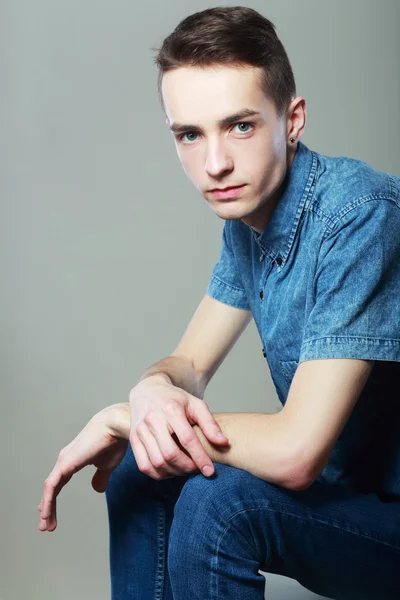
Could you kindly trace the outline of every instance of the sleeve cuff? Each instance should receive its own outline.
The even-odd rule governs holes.
[[[315,339],[303,342],[300,352],[299,363],[306,360],[329,358],[353,358],[371,360],[400,361],[400,340],[392,339],[383,339],[359,337],[336,336]]]
[[[211,278],[206,291],[206,294],[225,304],[241,309],[250,310],[250,306],[245,291],[239,288],[230,286],[213,275]]]

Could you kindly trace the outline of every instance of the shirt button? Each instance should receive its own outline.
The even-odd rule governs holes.
[[[282,259],[279,255],[276,259],[276,263],[280,266],[282,263]]]
[[[263,299],[263,290],[260,290],[259,295],[260,295],[260,299]]]

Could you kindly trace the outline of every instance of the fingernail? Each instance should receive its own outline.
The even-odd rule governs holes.
[[[227,439],[225,435],[221,432],[218,432],[217,435],[218,438],[225,439],[223,438]]]
[[[213,469],[210,466],[206,465],[207,466],[203,467],[202,471],[205,476],[209,476],[213,473]]]

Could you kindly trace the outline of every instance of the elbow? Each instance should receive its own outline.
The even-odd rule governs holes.
[[[314,480],[309,479],[305,480],[299,479],[301,480],[296,480],[293,485],[288,489],[290,489],[294,491],[303,491],[307,489],[312,485],[313,481]]]
[[[316,479],[315,469],[310,464],[308,461],[302,461],[298,454],[294,460],[289,461],[284,480],[284,487],[294,491],[303,491],[309,488]]]
[[[307,478],[303,477],[296,473],[285,478],[284,487],[293,491],[303,491],[309,488],[312,484],[314,480],[311,478]]]

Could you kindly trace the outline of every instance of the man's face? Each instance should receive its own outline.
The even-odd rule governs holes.
[[[260,232],[264,229],[279,198],[286,173],[291,164],[295,150],[288,151],[289,121],[286,115],[278,120],[274,104],[264,93],[260,86],[259,79],[260,69],[251,67],[233,68],[229,66],[213,68],[182,67],[164,74],[162,85],[162,90],[168,125],[172,127],[180,125],[190,125],[183,130],[173,132],[178,155],[188,178],[200,192],[214,212],[222,219],[239,219]],[[225,187],[245,185],[234,198],[222,199],[209,190]],[[240,117],[229,123],[219,124],[220,119],[240,113],[245,109],[251,110],[259,114]]]

